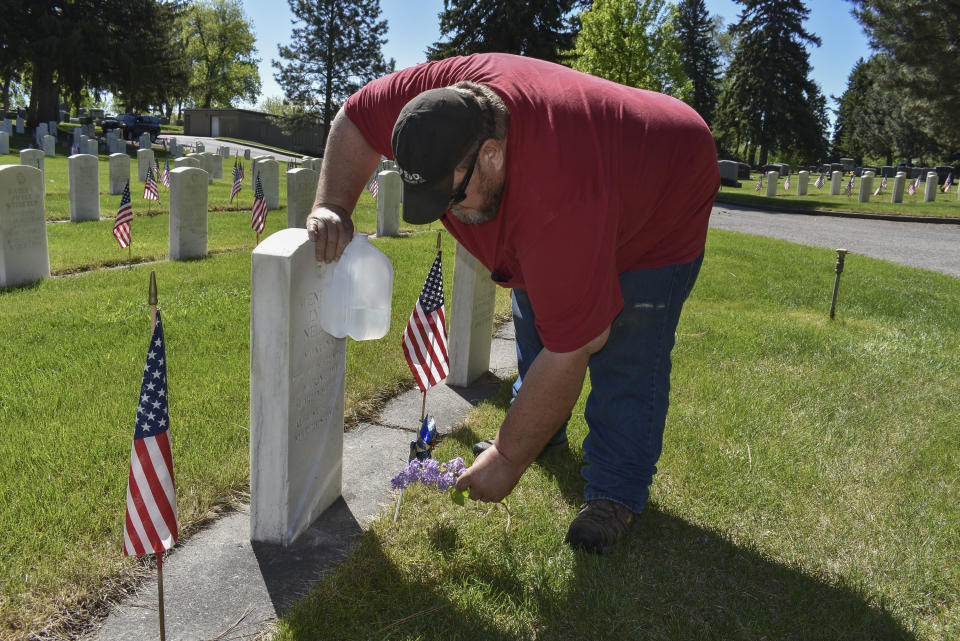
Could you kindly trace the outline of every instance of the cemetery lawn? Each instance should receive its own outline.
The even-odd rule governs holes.
[[[850,198],[844,195],[831,196],[829,178],[822,189],[817,189],[814,184],[817,175],[811,175],[807,196],[797,196],[798,177],[795,172],[791,177],[791,187],[789,195],[784,190],[785,177],[779,180],[777,196],[770,198],[765,195],[766,179],[761,193],[754,190],[759,174],[753,174],[749,180],[740,180],[741,188],[721,186],[717,199],[741,203],[748,206],[769,207],[780,207],[815,210],[826,210],[891,215],[901,215],[960,218],[960,201],[957,194],[957,184],[952,185],[950,192],[945,194],[938,191],[936,201],[928,203],[923,200],[924,182],[913,197],[905,189],[902,203],[894,204],[890,202],[894,182],[888,179],[888,187],[877,197],[872,196],[868,203],[858,203],[860,179],[857,178]],[[879,184],[878,179],[874,178],[874,190]]]
[[[391,506],[376,520],[350,558],[279,623],[272,639],[754,639],[797,640],[954,639],[960,637],[960,338],[960,279],[863,257],[847,258],[835,321],[827,319],[836,261],[833,251],[711,229],[703,270],[681,320],[674,360],[672,400],[661,461],[648,508],[635,521],[626,541],[607,557],[572,552],[561,540],[582,499],[581,457],[586,389],[572,415],[570,448],[533,464],[509,498],[512,530],[504,532],[505,511],[489,504],[454,505],[447,496],[418,486],[405,492],[397,523]],[[483,405],[434,452],[440,461],[459,455],[472,462],[471,443],[494,434],[508,406],[509,380],[498,397]]]
[[[120,269],[99,269],[0,291],[0,506],[0,639],[63,638],[80,630],[90,614],[131,587],[145,566],[122,555],[122,521],[134,417],[148,338],[147,291],[150,270],[156,271],[167,342],[171,425],[182,541],[225,507],[246,496],[249,478],[249,367],[250,263],[255,234],[248,228],[249,214],[210,212],[210,242],[224,247],[231,242],[229,227],[236,218],[238,247],[200,260],[159,262]],[[413,385],[399,340],[435,255],[436,231],[372,241],[390,256],[396,270],[391,331],[383,341],[351,342],[347,357],[346,406],[348,424],[376,412],[384,397]],[[97,223],[60,223],[48,225],[51,255],[75,255],[74,264],[93,265],[81,248],[127,255],[113,241],[108,220]],[[144,237],[140,258],[166,257],[166,215],[135,217],[133,238]],[[375,201],[364,193],[354,218],[358,231],[375,232]],[[444,233],[447,297],[452,283],[454,241]],[[267,234],[285,225],[285,211],[270,212]],[[509,300],[505,291],[498,296],[498,314],[508,313]]]

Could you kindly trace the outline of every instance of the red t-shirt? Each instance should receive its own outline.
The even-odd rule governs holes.
[[[617,276],[624,271],[689,262],[703,253],[709,215],[720,183],[713,136],[697,113],[681,101],[662,94],[631,88],[545,61],[506,54],[476,54],[417,65],[373,81],[347,100],[344,111],[376,151],[392,160],[391,138],[395,121],[404,104],[423,91],[467,80],[485,85],[502,97],[510,112],[503,197],[497,218],[482,225],[466,225],[447,214],[441,220],[450,233],[492,273],[498,284],[526,290],[533,306],[538,331],[546,348],[556,352],[574,351],[600,334],[618,314],[623,304]]]

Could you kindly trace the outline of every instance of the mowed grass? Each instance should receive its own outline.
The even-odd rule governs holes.
[[[189,534],[223,506],[243,497],[248,487],[250,256],[252,236],[247,247],[198,260],[156,263],[120,269],[99,269],[0,291],[0,501],[0,633],[0,638],[26,639],[47,629],[72,630],[106,599],[129,587],[141,564],[122,556],[122,521],[133,424],[148,336],[147,291],[150,270],[156,271],[167,342],[171,423],[181,531]],[[346,389],[347,422],[374,412],[384,396],[413,384],[399,339],[436,252],[436,232],[373,241],[388,255],[396,268],[391,332],[381,341],[359,343],[349,340]],[[94,224],[49,224],[48,228],[73,230],[73,242],[109,231]],[[364,196],[356,222],[360,230],[373,231],[375,216],[369,196]],[[453,240],[444,233],[447,296],[453,277]],[[498,312],[508,309],[506,292],[499,294]],[[157,218],[137,217],[133,224],[143,227]],[[211,213],[211,221],[236,213]]]
[[[938,188],[935,202],[924,202],[925,183],[921,182],[919,189],[912,197],[906,190],[907,180],[904,185],[903,203],[891,203],[894,180],[888,178],[888,185],[878,197],[872,195],[883,179],[874,177],[870,200],[866,203],[859,203],[860,178],[856,178],[850,197],[846,196],[843,191],[837,196],[830,196],[830,180],[828,176],[822,189],[817,189],[814,184],[819,174],[810,174],[807,196],[797,196],[799,178],[795,173],[790,177],[791,185],[789,192],[784,189],[785,177],[779,179],[777,194],[774,198],[766,196],[766,177],[760,192],[754,190],[760,174],[753,174],[750,179],[740,180],[742,188],[721,186],[717,199],[739,202],[760,207],[769,206],[881,214],[960,218],[960,205],[956,180],[948,193],[941,193]],[[844,190],[850,177],[846,176],[842,178]]]
[[[376,520],[348,561],[278,623],[273,639],[601,639],[940,640],[960,637],[960,470],[960,279],[857,256],[846,263],[835,321],[827,319],[836,257],[831,251],[712,229],[702,274],[679,324],[665,447],[647,510],[637,518],[625,543],[606,558],[572,552],[561,540],[582,499],[580,444],[587,430],[582,416],[589,383],[573,413],[570,449],[533,464],[509,498],[513,524],[507,533],[502,509],[484,504],[455,505],[444,495],[418,487],[406,492],[397,523],[389,510]],[[470,444],[494,434],[508,407],[509,380],[496,398],[484,405],[434,453],[441,461],[459,455],[471,462]]]

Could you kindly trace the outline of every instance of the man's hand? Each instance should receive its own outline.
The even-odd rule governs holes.
[[[306,223],[309,239],[315,243],[315,253],[317,261],[328,263],[338,260],[347,245],[352,239],[354,231],[354,225],[348,213],[338,207],[321,205],[314,208],[307,218]]]
[[[515,486],[524,472],[525,466],[518,465],[510,461],[500,453],[494,445],[477,457],[473,464],[458,478],[455,486],[457,490],[470,489],[470,499],[492,502],[499,502],[509,494]]]

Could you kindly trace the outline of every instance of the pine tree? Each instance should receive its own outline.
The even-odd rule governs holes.
[[[289,0],[290,7],[297,20],[291,36],[292,45],[278,46],[280,58],[289,62],[273,60],[272,64],[278,71],[274,77],[284,90],[287,100],[298,107],[276,120],[287,131],[323,125],[325,142],[327,127],[342,103],[353,93],[370,80],[394,71],[395,61],[385,62],[380,48],[386,43],[387,22],[380,19],[381,12],[379,0]]]
[[[717,117],[718,129],[728,144],[733,137],[738,148],[740,144],[748,144],[747,162],[753,162],[754,153],[759,150],[759,165],[765,165],[771,150],[791,151],[811,159],[818,152],[816,142],[825,140],[825,130],[810,131],[823,125],[821,116],[826,110],[820,103],[824,100],[819,88],[810,78],[810,64],[806,44],[820,45],[820,38],[804,30],[803,23],[809,12],[802,0],[735,0],[744,6],[735,29],[739,39],[734,57],[727,71],[729,83],[720,100]]]
[[[431,61],[454,56],[485,52],[498,52],[511,53],[558,62],[561,51],[572,46],[571,26],[565,19],[573,5],[573,0],[444,0],[444,10],[439,14],[441,35],[449,38],[432,44],[425,53]]]
[[[691,105],[701,116],[708,125],[712,122],[717,105],[720,89],[719,73],[720,51],[715,35],[716,24],[707,12],[704,0],[683,0],[679,3],[675,23],[675,32],[680,44],[679,57],[685,73],[692,83]]]
[[[956,0],[948,2],[932,2],[928,0],[850,0],[854,5],[854,14],[864,27],[874,48],[891,56],[892,62],[887,71],[891,83],[904,88],[913,114],[920,116],[927,134],[938,139],[947,148],[960,148],[960,85],[953,81],[952,67],[955,60],[960,39],[960,9]]]

